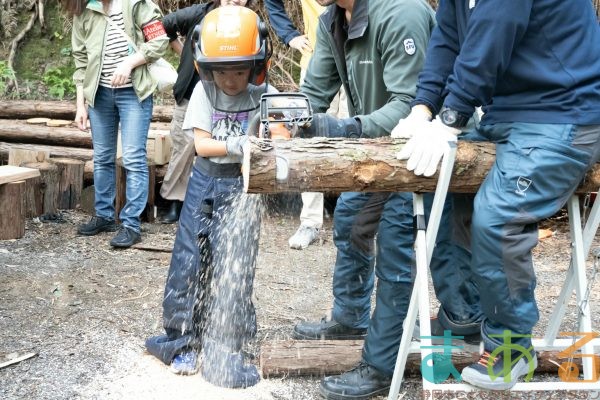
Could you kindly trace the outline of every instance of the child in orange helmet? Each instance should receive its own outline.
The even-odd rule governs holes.
[[[265,83],[271,50],[267,32],[259,18],[251,9],[235,6],[224,6],[209,12],[198,27],[193,41],[195,62],[201,78],[192,94],[183,125],[194,132],[197,157],[186,192],[165,289],[163,305],[163,324],[167,334],[147,339],[147,350],[170,366],[172,371],[179,374],[195,374],[199,369],[198,355],[202,351],[202,374],[206,380],[218,386],[242,388],[254,385],[261,379],[255,366],[246,362],[240,349],[256,332],[256,316],[251,299],[261,217],[258,196],[242,194],[241,160],[250,122],[257,113],[261,94],[273,90]]]

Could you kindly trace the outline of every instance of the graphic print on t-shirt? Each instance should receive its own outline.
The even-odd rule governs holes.
[[[249,112],[230,113],[214,110],[212,117],[212,138],[221,141],[225,141],[228,136],[243,136],[248,128]]]

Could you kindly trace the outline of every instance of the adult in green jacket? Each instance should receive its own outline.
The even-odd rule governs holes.
[[[76,68],[73,77],[77,90],[77,105],[76,122],[81,130],[87,130],[88,115],[91,127],[94,152],[95,216],[88,222],[79,226],[78,233],[82,235],[95,235],[103,231],[115,231],[115,164],[118,129],[121,125],[122,154],[123,164],[127,172],[126,185],[126,202],[119,215],[122,225],[117,234],[109,243],[115,247],[129,247],[140,240],[140,216],[147,202],[148,190],[148,174],[146,160],[146,141],[152,113],[153,103],[152,94],[157,84],[148,71],[147,65],[161,57],[166,50],[169,41],[161,22],[162,15],[158,6],[150,0],[65,0],[66,8],[73,17],[72,46]]]
[[[350,371],[338,376],[326,377],[321,383],[321,393],[328,398],[343,399],[362,399],[385,392],[389,387],[412,289],[413,237],[412,195],[408,193],[341,193],[335,209],[333,234],[337,252],[333,281],[334,305],[331,319],[325,318],[319,322],[301,322],[294,327],[294,337],[300,339],[357,339],[367,334],[360,364]],[[435,24],[433,11],[424,0],[317,0],[320,5],[329,6],[320,18],[315,49],[301,91],[308,96],[316,113],[312,127],[302,134],[308,136],[379,137],[388,135],[399,120],[410,113],[410,104],[416,93],[417,78],[422,66],[431,31]],[[346,91],[351,118],[339,119],[323,114],[342,84]],[[370,299],[374,283],[375,251],[377,262],[375,270],[378,280],[375,310],[370,321]],[[376,252],[374,248],[375,233],[378,239]]]

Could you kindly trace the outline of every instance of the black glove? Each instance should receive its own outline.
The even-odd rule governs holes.
[[[333,138],[337,137],[352,138],[359,138],[362,134],[362,129],[360,120],[356,118],[351,118],[339,119],[324,113],[318,113],[313,115],[313,119],[309,127],[302,128],[298,131],[301,138],[323,137],[328,137]]]

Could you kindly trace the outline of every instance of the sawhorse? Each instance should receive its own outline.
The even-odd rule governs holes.
[[[408,353],[421,353],[421,359],[428,367],[432,367],[431,360],[433,351],[430,322],[428,268],[432,255],[456,155],[456,145],[452,144],[442,163],[430,216],[429,223],[425,226],[423,194],[418,193],[414,194],[413,205],[417,223],[417,230],[415,242],[416,276],[409,307],[404,323],[404,328],[390,390],[387,400],[397,400],[405,369]],[[571,261],[566,278],[543,339],[533,339],[534,350],[564,350],[575,343],[571,338],[557,339],[559,328],[572,292],[575,289],[577,299],[579,332],[593,333],[589,303],[586,299],[588,286],[586,274],[586,260],[600,222],[600,198],[595,201],[584,228],[582,229],[578,195],[572,195],[567,204],[572,245]],[[583,380],[571,382],[519,382],[510,390],[515,391],[600,390],[600,383],[594,362],[597,356],[582,357],[583,371]],[[484,390],[467,384],[459,383],[436,384],[423,378],[423,393],[429,393],[432,399],[435,393],[446,391],[468,392]],[[600,348],[600,339],[596,338],[581,346],[581,355],[595,355],[594,348]],[[411,341],[418,316],[420,320],[421,343]]]

